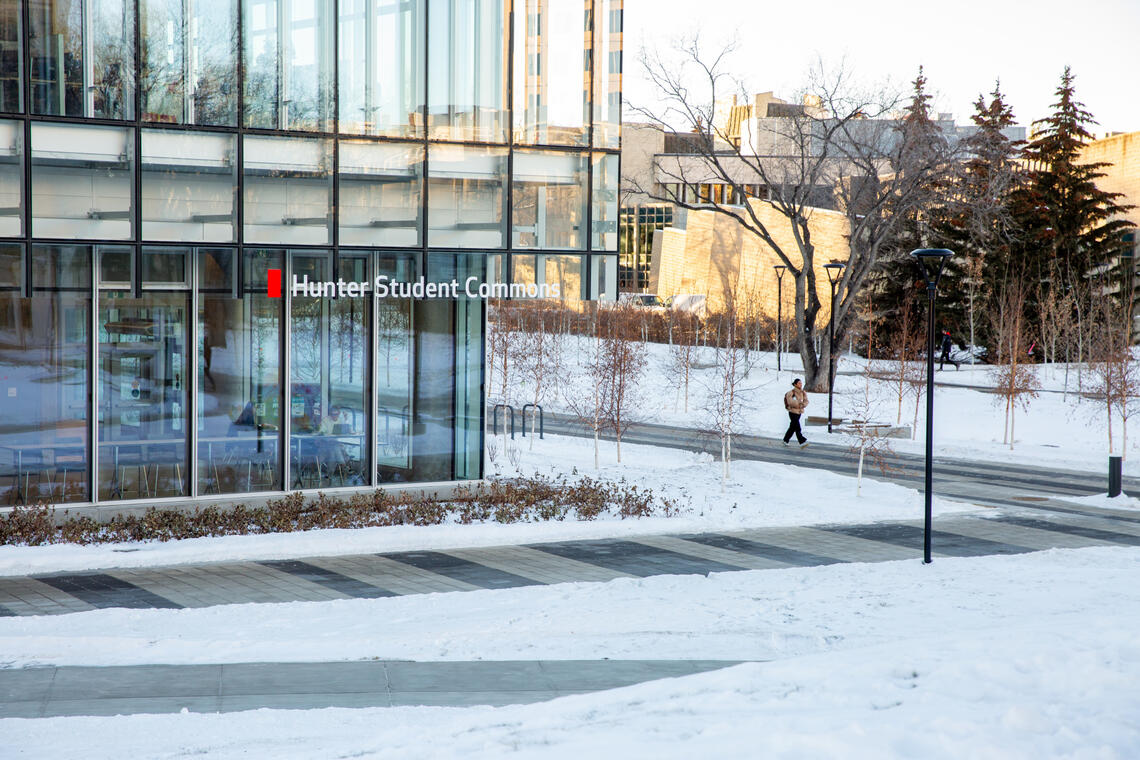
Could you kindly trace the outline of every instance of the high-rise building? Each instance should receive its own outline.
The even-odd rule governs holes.
[[[5,0],[0,6],[0,503],[108,504],[480,478],[483,458],[483,285],[561,283],[566,298],[616,296],[618,174],[622,0],[441,0]]]

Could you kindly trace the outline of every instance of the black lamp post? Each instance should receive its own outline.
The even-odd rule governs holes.
[[[781,364],[782,346],[782,277],[787,267],[781,264],[773,265],[778,281],[778,306],[777,329],[777,371],[780,372],[782,368]]]
[[[933,404],[935,320],[935,300],[937,286],[946,262],[953,253],[950,249],[916,249],[909,254],[918,261],[927,288],[928,302],[927,383],[925,486],[924,559],[925,564],[931,563],[932,495]]]
[[[828,345],[829,355],[828,378],[828,434],[832,433],[833,415],[833,392],[835,368],[834,351],[834,312],[836,289],[838,282],[845,264],[841,262],[833,261],[823,266],[827,274],[830,286],[829,337]]]

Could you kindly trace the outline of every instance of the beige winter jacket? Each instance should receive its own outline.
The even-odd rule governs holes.
[[[785,394],[784,400],[784,404],[787,411],[798,414],[802,414],[809,402],[805,391],[799,388],[793,388]]]

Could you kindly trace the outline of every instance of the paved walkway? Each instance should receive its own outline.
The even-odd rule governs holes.
[[[382,661],[298,663],[247,663],[216,665],[160,665],[105,667],[48,667],[0,670],[0,718],[180,712],[183,708],[193,712],[226,712],[265,708],[289,709],[348,708],[424,705],[447,706],[525,704],[567,695],[617,688],[656,679],[688,675],[734,665],[731,661],[604,660],[596,661],[480,661],[432,662]]]
[[[871,562],[920,558],[922,543],[922,521],[909,520],[851,525],[768,528],[727,532],[559,542],[483,548],[314,557],[254,562],[229,562],[0,578],[0,616],[60,614],[103,608],[192,608],[226,604],[316,601],[504,588],[581,581],[608,581],[616,578],[810,566],[847,562]],[[1140,546],[1140,515],[1077,507],[1054,501],[980,515],[936,518],[932,544],[936,557],[1022,553],[1056,547]]]
[[[1021,506],[1028,500],[1045,500],[1056,497],[1102,494],[1107,491],[1107,459],[1103,473],[1074,470],[1051,466],[1037,466],[992,461],[957,459],[935,456],[933,471],[934,491],[938,496],[991,506]],[[856,475],[857,464],[845,445],[829,444],[823,427],[804,428],[811,444],[807,449],[782,446],[780,439],[763,436],[740,435],[733,438],[733,459],[787,464],[849,475]],[[670,447],[720,456],[720,440],[709,433],[689,428],[653,423],[633,423],[623,435],[623,442]],[[891,468],[886,476],[870,465],[864,469],[864,477],[894,483],[921,490],[924,486],[925,460],[923,455],[896,452],[885,457]],[[564,415],[548,413],[545,417],[545,432],[590,438],[594,433],[580,423]],[[1140,478],[1124,477],[1124,491],[1140,493]],[[1066,506],[1058,504],[1055,508],[1065,510]],[[612,440],[612,433],[602,437]]]

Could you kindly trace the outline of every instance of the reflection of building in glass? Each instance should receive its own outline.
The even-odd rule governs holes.
[[[512,19],[509,0],[16,0],[0,4],[0,503],[81,503],[476,479],[482,472],[484,304],[476,300],[291,296],[292,276],[316,281],[509,281],[559,283],[566,298],[615,298],[617,263],[617,155],[620,133],[621,1],[617,0],[519,0]],[[275,269],[286,285],[282,299],[269,296]]]

